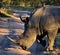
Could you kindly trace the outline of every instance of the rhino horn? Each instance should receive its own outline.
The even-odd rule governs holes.
[[[11,42],[16,43],[17,43],[17,40],[15,40],[9,37],[7,37]]]

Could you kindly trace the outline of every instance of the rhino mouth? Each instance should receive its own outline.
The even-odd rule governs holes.
[[[11,42],[15,43],[20,46],[24,51],[25,49],[26,51],[27,47],[23,45],[20,45],[19,40],[15,40],[9,37],[7,37]]]

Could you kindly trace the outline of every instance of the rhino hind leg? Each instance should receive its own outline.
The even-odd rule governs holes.
[[[48,46],[46,50],[48,51],[51,50],[49,51],[55,50],[53,48],[55,39],[58,29],[54,29],[54,30],[49,31],[47,37],[48,35]]]

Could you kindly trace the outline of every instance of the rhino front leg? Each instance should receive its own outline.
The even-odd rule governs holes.
[[[48,33],[48,46],[47,51],[52,50],[53,50],[54,42],[57,32],[58,29],[53,29],[55,30],[49,30]]]

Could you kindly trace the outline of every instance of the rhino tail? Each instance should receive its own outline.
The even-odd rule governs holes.
[[[17,40],[15,40],[9,37],[7,37],[11,42],[16,43],[17,43]]]

